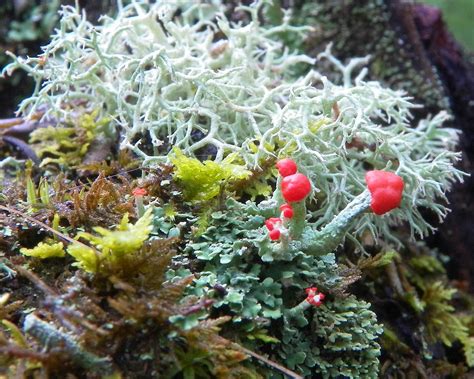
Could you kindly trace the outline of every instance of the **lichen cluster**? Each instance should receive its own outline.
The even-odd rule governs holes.
[[[12,327],[10,323],[19,304],[7,305],[9,295],[0,298],[0,315],[7,323],[6,333],[0,335],[0,356],[8,365],[7,374],[18,373],[26,360],[29,372],[58,372],[57,352],[39,349],[49,337],[58,342],[72,372],[83,369],[132,378],[134,367],[147,377],[283,377],[288,368],[305,377],[377,377],[380,369],[389,374],[398,368],[409,372],[419,359],[428,372],[438,363],[432,356],[439,336],[444,350],[462,344],[462,369],[473,363],[472,318],[459,313],[473,306],[467,294],[456,308],[451,302],[457,292],[448,282],[439,254],[424,250],[415,240],[434,231],[433,216],[441,221],[447,213],[445,193],[464,176],[455,166],[457,131],[443,126],[448,114],[443,112],[413,124],[410,112],[416,108],[404,92],[388,89],[378,82],[365,80],[367,58],[354,58],[343,64],[326,48],[313,58],[284,44],[302,38],[313,28],[293,25],[289,13],[284,13],[281,24],[274,24],[275,7],[264,1],[236,8],[238,23],[230,21],[222,4],[136,1],[120,7],[116,17],[104,17],[100,25],[92,25],[76,7],[62,7],[60,25],[40,57],[16,58],[4,71],[26,70],[37,82],[33,95],[20,104],[21,114],[50,126],[36,129],[30,136],[30,146],[42,161],[36,168],[43,178],[38,184],[30,163],[3,192],[3,211],[27,217],[20,223],[4,221],[4,242],[12,247],[2,268],[7,280],[22,276],[43,292],[44,301],[25,299],[25,306],[41,309]],[[383,212],[369,211],[371,196],[364,179],[369,170],[398,180],[397,199]],[[277,160],[290,157],[297,163],[298,176],[308,182],[302,197],[288,199],[275,166]],[[286,200],[292,213],[282,221],[283,238],[269,238],[264,220],[277,217]],[[320,62],[332,65],[342,78],[339,84],[318,72]],[[401,316],[396,319],[384,311],[384,302],[394,306]],[[86,185],[74,182],[75,174],[96,179]],[[458,368],[444,355],[444,369],[452,373]],[[2,161],[13,170],[22,162]],[[402,356],[406,365],[396,366]]]
[[[95,110],[100,109],[119,129],[122,148],[129,148],[141,157],[144,165],[165,162],[172,146],[180,148],[184,154],[211,156],[218,162],[236,151],[248,168],[258,167],[265,158],[276,155],[290,155],[300,162],[317,189],[319,204],[315,217],[325,224],[350,201],[355,192],[363,188],[362,179],[366,164],[378,169],[391,168],[404,177],[410,189],[404,203],[411,204],[409,213],[403,208],[392,215],[392,223],[407,219],[413,231],[424,237],[431,228],[416,207],[430,208],[440,219],[446,215],[446,207],[425,199],[442,197],[446,189],[463,175],[451,166],[460,157],[452,151],[457,139],[457,131],[440,127],[447,118],[444,112],[411,128],[409,123],[412,106],[404,93],[384,88],[379,83],[363,81],[365,70],[356,75],[355,70],[366,59],[353,59],[345,66],[326,50],[317,57],[332,62],[343,76],[343,85],[336,85],[313,69],[293,78],[291,71],[297,64],[312,64],[315,60],[307,56],[289,52],[276,37],[283,32],[301,33],[309,28],[289,26],[287,16],[283,25],[264,27],[257,17],[264,3],[245,8],[250,18],[249,24],[232,26],[214,6],[196,4],[183,9],[179,20],[172,17],[176,9],[168,4],[147,6],[136,3],[123,9],[115,19],[106,19],[102,27],[93,26],[75,8],[65,7],[62,12],[61,27],[44,50],[43,58],[17,59],[6,71],[21,67],[38,79],[35,93],[21,104],[20,111],[30,115],[42,106],[48,105],[47,113],[64,118],[68,111],[63,105],[76,101],[86,102]],[[356,235],[368,228],[377,236],[382,229],[384,236],[396,240],[386,223],[365,215],[356,228]]]

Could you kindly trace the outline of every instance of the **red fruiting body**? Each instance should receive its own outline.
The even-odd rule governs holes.
[[[276,164],[276,166],[279,171],[280,175],[284,177],[295,174],[297,171],[297,167],[296,163],[292,160],[288,158],[284,158],[286,159],[279,160]]]
[[[142,196],[146,196],[148,192],[147,191],[147,190],[143,188],[138,187],[134,189],[133,189],[132,193],[134,197]]]
[[[311,190],[311,184],[308,178],[304,175],[300,173],[295,173],[297,174],[290,175],[283,178],[281,185],[282,194],[284,198],[287,202],[298,202],[304,200]]]
[[[278,229],[274,229],[269,232],[269,236],[272,241],[278,240],[280,238],[281,234],[280,230]]]
[[[266,220],[265,219],[265,224],[267,228],[269,231],[273,231],[278,224],[281,224],[282,220],[279,218],[270,218]]]
[[[368,188],[371,194],[371,208],[374,213],[378,215],[381,215],[399,206],[402,198],[404,183],[401,177],[391,172],[376,170],[366,172],[365,178]]]
[[[317,288],[315,287],[310,287],[305,290],[308,296],[307,295],[306,301],[312,305],[316,306],[320,306],[325,297],[325,295],[321,293],[317,293]]]
[[[269,231],[269,236],[272,241],[274,241],[280,239],[281,234],[282,230],[282,220],[279,218],[270,218],[265,221],[266,226]]]
[[[316,295],[312,297],[309,297],[306,299],[311,305],[319,307],[322,303],[322,299],[323,301],[325,297],[325,295],[321,293]]]
[[[288,219],[294,218],[293,217],[294,213],[293,209],[290,204],[284,204],[280,206],[280,210],[282,211],[284,217]]]

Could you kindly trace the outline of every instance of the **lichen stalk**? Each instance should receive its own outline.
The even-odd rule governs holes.
[[[273,191],[272,201],[276,203],[276,204],[280,204],[284,202],[285,201],[283,198],[281,190],[282,176],[278,175],[277,178],[276,186],[274,192]]]
[[[299,239],[302,235],[304,231],[306,224],[306,206],[305,201],[301,201],[292,204],[292,206],[294,213],[293,217],[290,222],[290,235],[292,239]]]
[[[135,199],[136,208],[137,212],[137,215],[139,218],[143,216],[145,212],[145,208],[143,198],[143,196],[136,196]]]
[[[309,228],[305,229],[302,241],[302,250],[309,254],[323,255],[332,252],[341,243],[347,231],[351,226],[354,220],[366,211],[370,206],[371,200],[371,196],[368,190],[365,190],[351,201],[332,221],[319,231],[316,232]]]
[[[288,310],[286,315],[288,319],[296,318],[297,317],[303,313],[308,309],[312,307],[312,305],[305,299],[298,304],[292,308]]]

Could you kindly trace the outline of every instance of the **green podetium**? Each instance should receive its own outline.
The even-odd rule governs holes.
[[[290,230],[293,226],[290,236],[298,240],[294,243],[296,248],[309,254],[318,255],[328,254],[338,246],[355,219],[362,214],[370,207],[375,214],[382,215],[399,206],[402,198],[404,183],[401,177],[391,172],[376,170],[368,171],[365,177],[368,188],[356,197],[338,214],[325,226],[321,230],[317,231],[305,223],[305,215],[299,212],[291,213]],[[296,173],[296,165],[293,161],[286,159],[276,164],[283,178],[281,182],[281,192],[283,197],[288,203],[296,205],[297,209],[304,207],[304,201],[311,189],[311,184],[305,175]],[[273,241],[280,239],[280,235],[287,235],[284,223],[281,219],[272,218],[266,221],[266,225],[269,230],[270,237]],[[285,167],[289,165],[289,160],[295,167],[291,174],[287,174]],[[288,243],[284,243],[282,247],[286,247]]]

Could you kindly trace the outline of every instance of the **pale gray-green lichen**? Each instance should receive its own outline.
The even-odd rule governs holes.
[[[223,8],[217,3],[165,2],[151,5],[144,1],[136,1],[120,10],[116,18],[104,18],[102,25],[94,26],[75,8],[63,7],[60,27],[44,50],[44,58],[17,58],[7,69],[7,73],[19,67],[27,70],[37,81],[35,92],[20,105],[20,112],[30,115],[41,106],[46,106],[48,115],[65,116],[74,104],[81,103],[112,117],[121,139],[121,147],[130,149],[143,159],[144,166],[167,161],[171,146],[178,146],[186,155],[197,155],[206,148],[219,162],[230,153],[237,152],[249,168],[257,167],[265,158],[273,155],[293,157],[299,164],[300,170],[312,180],[319,207],[312,215],[318,226],[326,224],[365,188],[364,173],[369,168],[393,170],[405,180],[406,188],[401,208],[384,217],[365,214],[357,221],[355,237],[368,229],[376,236],[382,235],[393,242],[399,241],[388,225],[408,220],[412,233],[423,236],[433,229],[421,214],[419,207],[430,208],[441,220],[448,210],[434,199],[443,198],[452,183],[462,179],[462,173],[453,166],[460,154],[453,152],[458,136],[457,130],[441,127],[448,117],[444,112],[411,126],[410,112],[415,108],[403,92],[387,89],[377,82],[364,80],[367,58],[355,58],[344,64],[332,55],[329,47],[317,57],[321,61],[328,61],[342,74],[342,85],[333,83],[314,68],[299,76],[289,74],[298,66],[314,64],[315,58],[289,51],[278,38],[283,33],[303,34],[310,29],[305,26],[292,27],[286,14],[282,25],[264,26],[257,15],[265,8],[265,1],[240,9],[249,14],[249,23],[233,24],[225,17]]]
[[[301,2],[301,7],[296,6],[295,22],[318,26],[318,32],[313,34],[307,39],[305,47],[309,54],[317,52],[329,42],[334,42],[334,53],[342,59],[370,54],[371,58],[367,65],[370,69],[370,78],[380,81],[389,87],[404,90],[412,96],[417,103],[423,104],[424,109],[420,110],[421,114],[450,108],[449,100],[443,84],[436,69],[430,62],[424,50],[413,20],[413,3],[403,1],[359,0],[330,1],[320,0],[310,4]],[[330,66],[320,68],[328,75],[339,75]]]

